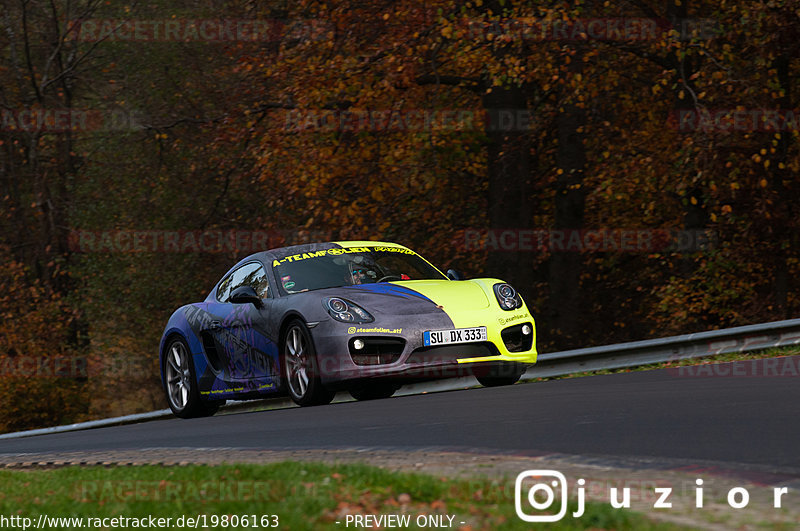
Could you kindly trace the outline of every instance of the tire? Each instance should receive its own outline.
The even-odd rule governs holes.
[[[285,332],[281,342],[281,357],[284,373],[285,387],[291,399],[300,406],[308,406],[330,404],[336,392],[329,390],[323,386],[320,379],[315,349],[311,336],[305,324],[297,319],[290,323]]]
[[[367,383],[364,383],[349,389],[348,392],[353,398],[359,401],[372,400],[392,397],[391,396],[401,387],[395,384],[384,382],[371,382]]]
[[[500,364],[492,366],[486,370],[476,373],[475,375],[479,383],[485,387],[494,387],[512,385],[520,380],[521,376],[525,371],[525,366],[520,364],[508,365],[510,364]]]
[[[176,336],[170,340],[165,351],[162,365],[164,389],[168,405],[176,416],[185,419],[215,415],[222,403],[217,401],[212,402],[203,400],[199,393],[193,360],[186,342],[181,338]]]

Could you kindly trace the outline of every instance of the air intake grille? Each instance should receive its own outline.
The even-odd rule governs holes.
[[[413,351],[406,362],[409,364],[421,364],[426,363],[454,361],[458,359],[462,359],[473,358],[498,355],[495,346],[488,342],[482,343],[477,343],[450,345],[420,348]]]

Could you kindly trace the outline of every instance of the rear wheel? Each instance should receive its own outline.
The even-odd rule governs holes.
[[[485,370],[476,373],[475,375],[479,383],[486,387],[493,387],[511,385],[519,381],[522,375],[525,371],[525,366],[521,364],[500,364],[492,366]]]
[[[336,393],[323,386],[320,379],[317,359],[312,339],[305,324],[299,321],[293,321],[286,330],[282,343],[283,351],[282,357],[287,390],[292,400],[300,406],[322,405],[330,403]]]
[[[207,402],[202,399],[197,388],[197,381],[193,361],[188,347],[182,338],[175,337],[167,344],[162,365],[164,386],[169,407],[175,415],[181,418],[190,418],[214,415],[222,403],[216,402]]]
[[[355,399],[360,401],[387,398],[391,397],[401,386],[392,383],[382,382],[370,382],[357,385],[349,390],[350,395]]]

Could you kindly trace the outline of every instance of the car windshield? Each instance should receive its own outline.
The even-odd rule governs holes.
[[[408,249],[392,247],[354,247],[350,248],[338,248],[302,253],[273,261],[273,269],[281,289],[288,294],[334,287],[403,280],[446,279],[444,275],[414,252]]]

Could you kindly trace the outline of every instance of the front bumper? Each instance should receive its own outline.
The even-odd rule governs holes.
[[[326,386],[340,388],[351,382],[381,378],[404,384],[427,380],[479,374],[491,368],[511,373],[524,370],[524,365],[536,363],[535,324],[530,314],[511,322],[486,324],[476,320],[473,326],[487,326],[487,341],[476,343],[461,343],[430,347],[424,347],[423,335],[425,330],[454,329],[452,322],[442,322],[437,314],[426,316],[423,326],[396,326],[396,319],[389,324],[348,325],[331,320],[322,322],[311,330],[315,344],[321,379]],[[525,324],[530,325],[531,333],[528,343],[519,344],[518,337],[510,337],[509,331],[518,330]],[[356,339],[362,340],[366,346],[359,351],[353,345]]]

